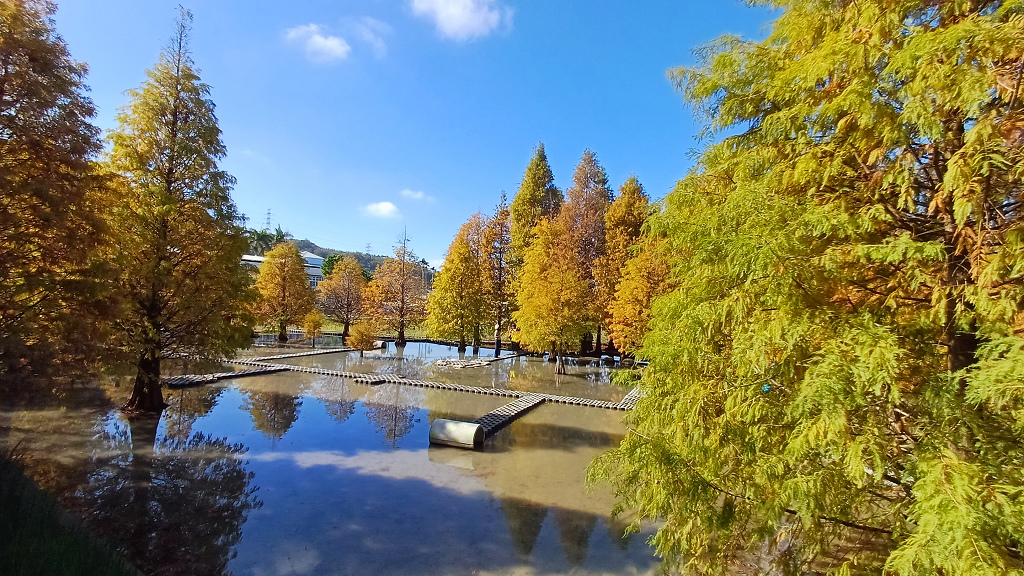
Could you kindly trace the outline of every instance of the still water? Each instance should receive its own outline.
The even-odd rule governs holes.
[[[367,386],[342,378],[289,372],[235,379],[167,393],[168,408],[160,418],[124,418],[99,391],[82,390],[59,402],[0,413],[0,445],[19,445],[33,475],[95,529],[119,544],[149,574],[269,575],[330,574],[642,574],[654,573],[659,565],[646,541],[653,529],[623,537],[628,518],[610,519],[614,499],[606,486],[585,490],[585,468],[596,455],[617,443],[625,432],[621,412],[561,405],[542,405],[491,438],[482,452],[427,445],[428,426],[434,418],[474,419],[508,401],[503,398],[393,385]],[[477,385],[531,386],[539,391],[568,394],[550,365],[524,358],[459,370],[432,367],[432,359],[458,356],[439,346],[410,344],[401,360],[344,353],[280,360],[284,362],[355,371],[386,370]],[[613,399],[623,393],[608,382],[608,369],[569,367],[578,374],[572,388]]]

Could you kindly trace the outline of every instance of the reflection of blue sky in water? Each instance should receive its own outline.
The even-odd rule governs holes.
[[[477,386],[545,393],[613,401],[621,400],[628,391],[611,382],[612,368],[592,365],[594,359],[582,359],[578,365],[573,359],[568,361],[567,374],[557,376],[554,364],[537,357],[520,357],[494,362],[482,367],[458,368],[433,365],[438,358],[460,358],[456,347],[427,343],[409,343],[399,356],[393,343],[383,354],[380,350],[366,352],[362,359],[357,352],[352,352],[282,359],[273,362],[300,366],[361,373],[388,373],[399,374],[408,378]],[[485,359],[493,357],[493,349],[481,349],[479,357]],[[471,347],[464,356],[468,359],[473,359]]]
[[[134,483],[156,477],[174,480],[165,490],[152,497],[168,505],[187,503],[190,496],[250,493],[259,505],[221,521],[216,514],[182,513],[161,516],[174,525],[158,527],[177,538],[173,552],[158,546],[145,548],[160,558],[179,557],[180,567],[168,561],[165,574],[191,574],[202,565],[212,570],[222,565],[235,574],[590,574],[650,573],[657,569],[651,550],[643,542],[651,530],[624,540],[621,523],[606,516],[615,501],[607,488],[588,494],[583,485],[586,464],[622,437],[621,412],[544,404],[490,439],[482,452],[428,446],[429,422],[438,417],[473,419],[501,405],[508,399],[384,384],[376,388],[347,380],[292,372],[250,377],[169,393],[167,409],[156,433],[159,457],[152,460],[155,476],[135,464],[149,462],[126,443],[120,417],[82,413],[81,426],[105,422],[107,432],[92,439],[86,463],[93,471],[67,477],[77,479],[81,501],[108,508],[93,514],[94,521],[106,523],[105,534],[122,525],[128,509],[115,494],[151,494]],[[42,459],[53,454],[65,431],[53,426],[51,443]],[[234,483],[218,485],[219,470]],[[188,559],[209,559],[204,565]]]

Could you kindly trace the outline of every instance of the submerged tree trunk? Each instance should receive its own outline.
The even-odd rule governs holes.
[[[466,351],[467,347],[464,335],[461,335],[459,341],[458,348],[458,352],[463,353]]]
[[[478,356],[481,343],[481,334],[480,325],[476,324],[474,327],[473,344],[473,355]]]
[[[343,345],[345,344],[349,335],[350,321],[346,320],[343,324],[343,331],[341,336]]]
[[[501,324],[500,320],[495,324],[494,335],[494,346],[495,344],[494,356],[497,357],[500,355],[501,347]]]
[[[278,343],[286,343],[288,340],[287,330],[287,326],[286,322],[279,322]]]
[[[404,322],[400,322],[399,325],[397,338],[395,343],[397,347],[404,347],[406,344],[405,330],[405,326]]]
[[[556,349],[556,362],[555,373],[561,375],[566,374],[566,370],[565,366],[564,355],[560,351]]]
[[[162,398],[162,389],[159,352],[154,348],[142,352],[137,367],[137,374],[131,395],[128,400],[122,407],[123,411],[131,413],[160,413],[166,406]]]
[[[602,340],[601,324],[598,324],[597,327],[596,338],[594,350],[599,359],[602,355],[601,339]]]

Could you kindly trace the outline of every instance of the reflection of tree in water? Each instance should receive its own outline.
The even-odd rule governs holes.
[[[344,422],[354,413],[356,401],[347,380],[342,378],[327,376],[321,376],[312,382],[311,392],[324,403],[326,412],[331,418],[340,423]]]
[[[251,415],[254,427],[265,434],[269,439],[280,440],[298,418],[298,414],[302,401],[300,396],[280,393],[275,391],[246,389],[247,398],[243,406]]]
[[[151,576],[178,575],[221,575],[232,556],[231,548],[241,540],[241,530],[249,511],[262,505],[255,495],[258,487],[250,485],[254,474],[245,469],[245,461],[238,457],[246,451],[241,445],[199,434],[187,439],[165,437],[156,441],[157,417],[132,417],[128,427],[106,437],[95,461],[96,469],[75,495],[86,514],[86,520],[95,530],[124,546],[130,560]]]
[[[402,386],[393,384],[379,385],[364,405],[367,417],[379,431],[384,434],[387,446],[392,450],[397,449],[399,439],[411,432],[414,426],[416,408],[412,406],[409,390]]]
[[[197,419],[207,414],[216,406],[218,398],[223,392],[225,388],[210,386],[201,386],[199,387],[182,389],[170,392],[164,400],[169,403],[163,414],[163,420],[165,424],[165,435],[170,438],[183,440],[188,438]]]
[[[541,531],[543,522],[547,515],[548,509],[540,504],[516,498],[503,498],[501,502],[501,508],[506,520],[512,540],[518,552],[524,556],[528,556],[536,545],[537,539]]]
[[[579,511],[559,508],[554,511],[554,519],[559,531],[559,537],[562,548],[569,562],[575,566],[582,565],[586,557],[590,537],[596,525],[598,519],[596,515]]]

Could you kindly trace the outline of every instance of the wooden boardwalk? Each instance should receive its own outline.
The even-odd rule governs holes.
[[[165,378],[163,382],[172,388],[178,388],[203,385],[223,380],[286,371],[291,371],[345,378],[367,385],[392,384],[518,399],[507,406],[522,406],[516,402],[525,398],[530,398],[530,407],[520,412],[512,420],[543,402],[625,411],[632,410],[639,397],[639,388],[635,388],[618,402],[488,387],[471,386],[406,378],[397,374],[366,373],[342,371],[267,362],[273,360],[350,351],[352,349],[332,349],[328,350],[313,350],[297,353],[242,359],[222,359],[223,362],[252,367],[244,370],[203,375],[187,375]],[[503,356],[489,361],[500,361],[514,356]]]
[[[545,402],[545,398],[541,395],[537,394],[525,394],[514,401],[486,414],[474,421],[484,429],[485,436],[489,437],[512,422],[539,405]]]
[[[227,379],[256,375],[267,374],[289,370],[288,366],[280,365],[267,365],[243,370],[202,375],[198,374],[184,375],[165,378],[163,380],[164,384],[171,388],[182,388],[203,385]]]

